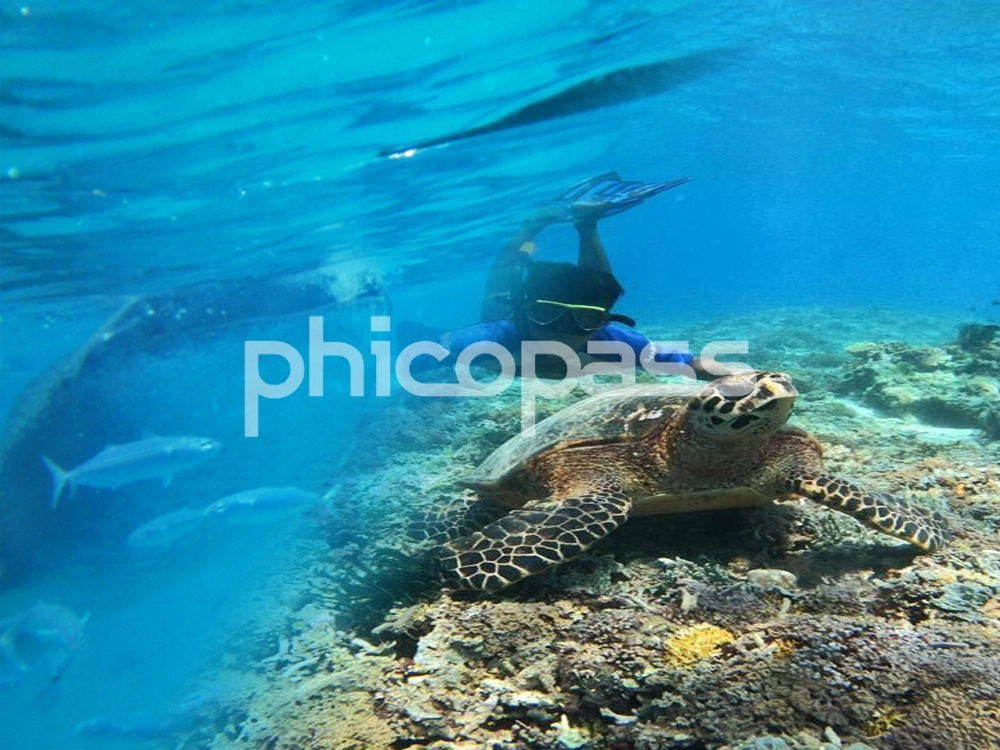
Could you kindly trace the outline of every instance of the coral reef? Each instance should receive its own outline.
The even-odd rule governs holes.
[[[847,364],[845,376],[839,390],[843,393],[859,397],[872,406],[892,415],[914,417],[928,423],[948,427],[979,427],[988,438],[1000,439],[1000,343],[993,341],[996,326],[962,326],[958,343],[941,346],[916,346],[900,341],[855,344],[847,349],[853,360]]]
[[[957,383],[937,413],[973,415],[968,384],[986,376],[992,342],[970,353],[956,345],[865,344],[842,356],[810,357],[820,345],[846,352],[846,342],[807,336],[800,320],[801,348],[776,337],[761,358],[789,359],[797,381],[806,384],[792,421],[819,437],[831,470],[947,513],[954,538],[941,552],[923,556],[825,508],[793,500],[766,508],[647,518],[627,525],[579,558],[498,594],[474,596],[442,592],[424,561],[425,546],[407,535],[413,518],[456,497],[456,481],[518,429],[519,393],[455,402],[413,399],[386,408],[374,432],[362,436],[354,467],[337,478],[330,514],[317,516],[317,536],[267,595],[269,618],[243,633],[231,652],[251,656],[222,664],[208,678],[231,686],[218,733],[204,746],[220,750],[381,749],[490,750],[997,750],[1000,737],[1000,444],[966,434],[943,440],[914,421],[925,411],[896,411],[906,419],[876,415],[842,396],[851,395],[889,409],[891,370],[917,384],[925,374]],[[540,407],[550,413],[578,394]]]
[[[1000,331],[1000,326],[992,324],[984,324],[970,323],[962,326],[959,330],[958,344],[963,350],[975,352],[986,349],[991,346],[998,331]]]

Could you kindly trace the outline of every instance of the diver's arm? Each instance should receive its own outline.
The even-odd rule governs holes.
[[[721,370],[726,364],[713,361],[711,371],[707,370],[701,359],[687,352],[673,351],[657,348],[654,343],[651,359],[647,356],[646,361],[659,364],[678,363],[686,370],[668,374],[693,375],[699,380],[713,380],[728,373]],[[653,343],[642,333],[615,325],[609,324],[599,330],[591,340],[620,341],[629,345],[636,352],[637,360],[642,365],[642,353],[648,344]],[[600,360],[601,355],[591,355]]]
[[[421,373],[441,367],[453,367],[462,351],[470,345],[486,342],[498,344],[516,356],[520,349],[520,340],[513,322],[508,320],[498,320],[478,323],[445,332],[438,337],[422,342],[416,341],[408,343],[431,343],[443,346],[447,353],[441,360],[428,353],[421,353],[410,362],[409,369],[411,375]]]

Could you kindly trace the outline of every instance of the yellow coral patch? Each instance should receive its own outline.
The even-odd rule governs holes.
[[[935,580],[946,584],[955,583],[961,581],[979,583],[988,586],[993,586],[997,584],[998,580],[995,576],[977,571],[946,568],[935,569]]]
[[[797,649],[797,645],[793,642],[789,640],[780,638],[774,640],[771,645],[773,646],[773,654],[775,658],[782,659],[788,659]]]
[[[881,736],[904,724],[906,716],[902,711],[887,706],[886,708],[876,709],[872,717],[862,726],[862,730],[868,738],[872,738]]]
[[[711,624],[703,623],[678,630],[667,639],[665,646],[667,663],[675,667],[687,668],[701,660],[709,658],[718,654],[720,646],[735,641],[735,636],[730,631]]]
[[[1000,597],[994,596],[983,605],[979,610],[987,617],[1000,620]]]

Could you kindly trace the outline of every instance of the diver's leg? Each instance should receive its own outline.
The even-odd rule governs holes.
[[[530,254],[534,249],[531,243],[538,234],[550,224],[560,220],[546,207],[542,207],[523,222],[517,234],[507,244],[493,263],[488,274],[484,298],[481,308],[481,320],[485,322],[507,318],[512,314],[510,298],[514,286],[515,276],[520,270],[523,254]]]
[[[578,267],[601,271],[613,276],[611,267],[604,250],[597,228],[597,220],[579,220],[574,223],[579,238]]]

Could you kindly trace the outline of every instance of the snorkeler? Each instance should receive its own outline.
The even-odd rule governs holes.
[[[662,183],[623,182],[616,173],[606,173],[582,182],[533,212],[523,223],[517,235],[506,245],[490,270],[481,313],[482,322],[445,333],[440,342],[454,355],[473,343],[485,341],[498,343],[515,354],[523,341],[555,341],[566,345],[580,356],[582,362],[597,361],[620,362],[618,354],[603,355],[587,353],[588,342],[622,342],[634,351],[636,363],[680,363],[677,373],[691,373],[700,379],[713,379],[724,372],[707,372],[696,357],[684,352],[659,350],[646,336],[634,330],[635,320],[611,310],[624,291],[612,272],[597,229],[598,220],[636,206],[645,199],[688,182],[689,177]],[[551,223],[572,222],[580,240],[577,264],[533,260],[534,238]],[[566,365],[556,356],[539,357],[539,375],[557,377]]]

